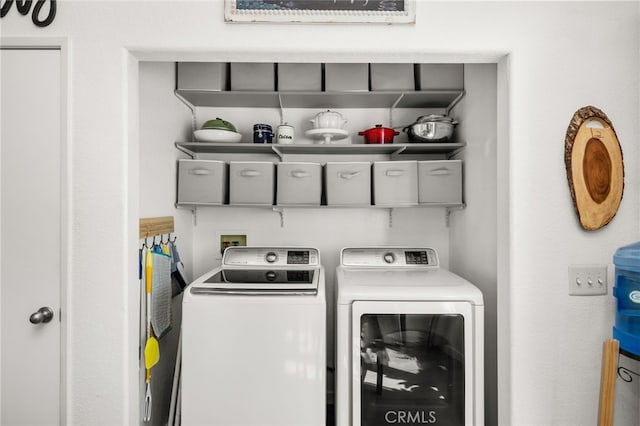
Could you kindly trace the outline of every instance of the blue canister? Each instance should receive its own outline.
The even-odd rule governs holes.
[[[273,130],[271,125],[265,124],[254,124],[253,129],[253,143],[272,143],[273,137]]]
[[[617,249],[613,258],[615,266],[615,285],[612,292],[617,301],[617,306],[615,324],[613,328],[613,337],[620,341],[620,348],[635,355],[640,356],[640,241]]]

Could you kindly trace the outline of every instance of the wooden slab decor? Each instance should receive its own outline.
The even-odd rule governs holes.
[[[591,106],[587,106],[577,110],[572,118],[566,133],[565,142],[565,164],[569,188],[582,227],[586,230],[597,230],[608,224],[614,217],[622,199],[624,183],[624,169],[622,152],[618,138],[611,122],[601,109]]]

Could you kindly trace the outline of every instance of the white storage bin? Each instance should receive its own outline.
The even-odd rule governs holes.
[[[278,63],[277,67],[278,79],[278,91],[316,91],[320,92],[322,89],[322,64],[318,63]]]
[[[177,86],[178,89],[187,90],[223,91],[227,89],[228,71],[228,63],[189,62],[179,62],[177,66],[177,75],[178,79]]]
[[[224,161],[210,160],[198,160],[182,159],[178,161],[178,189],[177,200],[178,204],[195,204],[218,205],[225,203],[227,194],[227,165]]]
[[[370,64],[371,86],[371,91],[415,91],[414,64],[375,63]]]
[[[464,64],[418,64],[416,67],[416,79],[418,90],[460,90],[464,89]]]
[[[371,162],[327,162],[325,166],[325,192],[327,205],[342,206],[367,206],[371,205]]]
[[[294,162],[282,162],[277,165],[277,205],[321,205],[322,180],[322,166],[318,163]]]
[[[392,207],[397,206],[412,206],[418,204],[417,160],[411,160],[409,161],[375,161],[373,167],[373,180],[374,194],[373,201],[375,205]]]
[[[419,202],[421,204],[435,203],[458,204],[462,204],[462,160],[438,160],[434,161],[418,161],[418,174]]]
[[[229,204],[236,205],[272,205],[274,200],[275,180],[275,167],[272,162],[256,161],[230,161],[229,166]]]
[[[272,91],[276,90],[275,83],[275,63],[252,63],[232,62],[230,67],[231,77],[231,91]]]
[[[325,91],[346,91],[351,92],[356,91],[360,92],[369,90],[369,63],[327,63],[325,66]]]

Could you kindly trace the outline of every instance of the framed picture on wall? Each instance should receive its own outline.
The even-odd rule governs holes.
[[[415,6],[416,0],[225,0],[225,22],[231,22],[252,23],[256,22],[327,23],[351,23],[355,22],[366,23],[415,23]]]

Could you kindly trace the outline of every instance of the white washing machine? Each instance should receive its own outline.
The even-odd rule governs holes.
[[[420,424],[480,426],[484,424],[483,326],[484,318],[483,298],[480,290],[459,276],[440,268],[436,250],[429,248],[344,248],[341,253],[341,263],[336,272],[336,301],[337,305],[336,336],[336,426],[416,425]]]
[[[189,286],[183,300],[182,339],[181,414],[182,425],[325,426],[326,364],[326,307],[324,273],[317,248],[230,247],[225,250],[221,266],[200,277]]]

